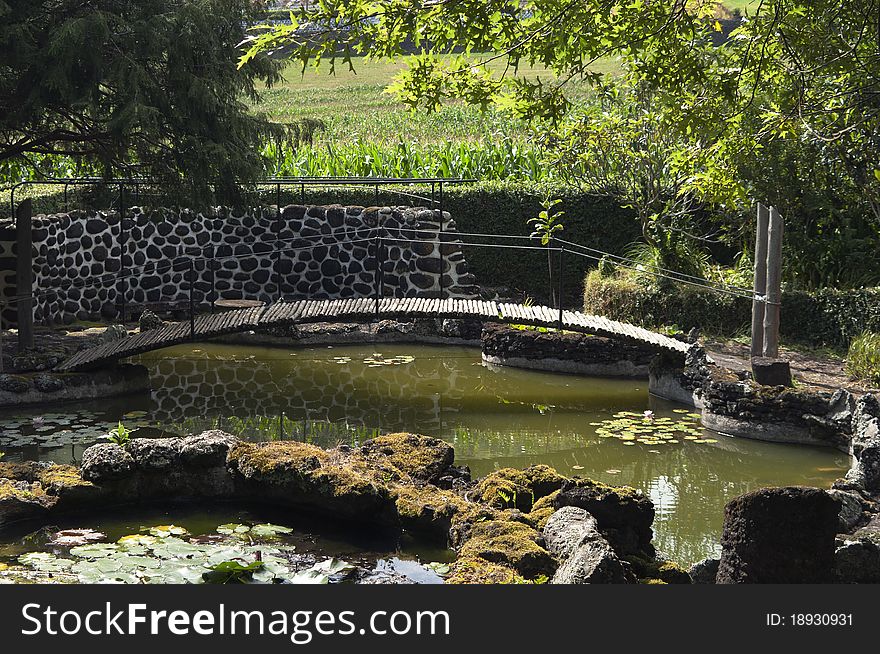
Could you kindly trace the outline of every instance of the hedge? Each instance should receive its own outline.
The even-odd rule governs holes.
[[[602,277],[597,271],[587,275],[584,285],[584,311],[649,327],[673,325],[686,332],[695,327],[706,333],[731,337],[748,333],[751,320],[751,302],[745,298],[733,297],[694,287],[674,285],[662,286],[626,278]],[[813,346],[847,347],[851,341],[866,331],[880,331],[880,288],[864,288],[851,290],[824,289],[816,292],[783,291],[780,331],[782,338],[789,342]]]
[[[612,201],[584,194],[562,185],[551,186],[527,182],[506,182],[502,181],[444,186],[443,210],[449,211],[460,232],[529,236],[532,230],[528,222],[542,210],[542,201],[547,195],[562,200],[556,208],[566,213],[561,219],[565,229],[559,234],[561,238],[599,250],[621,254],[628,245],[639,238],[640,228],[635,214]],[[547,254],[541,251],[470,247],[464,250],[471,270],[482,287],[505,287],[531,297],[538,302],[548,302],[549,296]],[[567,254],[563,261],[563,292],[568,306],[580,304],[584,275],[588,269],[595,267],[595,260]],[[335,203],[358,205],[372,205],[376,203],[373,189],[349,187],[324,191],[306,189],[306,202],[317,204]],[[386,192],[380,194],[380,203],[428,204]],[[399,190],[430,197],[430,188],[404,187]],[[289,200],[301,202],[299,190]],[[555,254],[552,261],[555,279],[557,262]]]

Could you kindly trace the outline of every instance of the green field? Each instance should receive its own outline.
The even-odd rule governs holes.
[[[284,70],[284,83],[263,92],[263,99],[253,107],[280,123],[305,118],[320,119],[328,126],[321,140],[342,142],[360,139],[379,144],[395,143],[402,139],[426,144],[451,141],[483,142],[495,139],[498,134],[523,135],[527,133],[524,125],[492,110],[481,112],[479,108],[454,100],[435,113],[412,112],[385,90],[396,74],[407,66],[409,57],[403,57],[395,62],[355,60],[355,73],[342,69],[331,75],[328,67],[310,68],[303,74],[299,64],[291,63]],[[554,76],[543,67],[522,66],[517,73],[520,77],[550,79]],[[597,64],[593,69],[601,72],[614,72],[618,67],[615,61],[609,60]],[[577,82],[572,82],[572,92],[575,97],[588,90]],[[500,75],[505,66],[499,61],[489,63],[489,68]]]

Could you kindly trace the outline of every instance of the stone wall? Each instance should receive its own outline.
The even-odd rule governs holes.
[[[656,354],[655,350],[620,340],[582,334],[512,328],[501,325],[487,325],[482,332],[482,357],[487,363],[540,370],[602,376],[648,378],[649,364]]]
[[[834,392],[812,389],[760,385],[753,380],[750,372],[734,372],[716,365],[700,347],[692,349],[685,358],[683,367],[679,360],[661,355],[652,360],[648,390],[659,397],[691,405],[701,410],[701,422],[704,427],[729,435],[766,441],[831,446],[843,451],[849,451],[852,430],[850,426],[856,399],[847,391],[841,388]]]
[[[37,321],[116,320],[124,297],[129,317],[149,304],[188,309],[191,265],[194,302],[206,307],[215,297],[272,301],[282,295],[288,299],[330,299],[373,296],[376,286],[376,235],[386,239],[379,255],[383,263],[384,295],[395,297],[438,297],[443,287],[446,297],[473,297],[477,290],[449,215],[435,210],[404,207],[394,208],[290,205],[279,214],[271,208],[240,212],[221,207],[205,212],[163,209],[146,212],[135,206],[121,222],[117,212],[74,212],[33,217],[34,290],[60,289],[55,297],[41,296],[33,310]],[[8,223],[0,226],[0,298],[15,296],[15,228]],[[5,325],[14,324],[14,311],[4,313]],[[119,274],[130,275],[127,280],[117,280]]]

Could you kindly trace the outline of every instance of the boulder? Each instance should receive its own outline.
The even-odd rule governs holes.
[[[4,478],[0,478],[0,527],[15,521],[36,518],[46,513],[56,503],[56,498],[46,494],[40,483]]]
[[[839,514],[839,522],[838,531],[841,533],[848,533],[858,524],[862,516],[863,508],[861,497],[857,493],[850,491],[833,489],[828,492],[832,497],[840,502],[841,506]]]
[[[846,478],[862,484],[865,490],[872,492],[880,492],[880,403],[874,395],[867,394],[858,399],[853,417],[853,431],[851,449],[856,462]]]
[[[551,576],[556,568],[556,562],[547,550],[540,546],[540,533],[523,523],[506,520],[489,520],[475,523],[470,530],[469,537],[461,548],[459,554],[466,558],[476,558],[510,567],[526,578],[534,578],[542,575]]]
[[[448,471],[454,460],[454,449],[448,443],[436,438],[407,433],[397,433],[377,437],[364,442],[360,451],[365,457],[378,460],[379,464],[386,463],[396,468],[402,473],[418,480],[434,483]]]
[[[688,571],[692,584],[715,584],[720,561],[716,558],[707,558],[692,565]]]
[[[39,391],[46,393],[52,393],[60,391],[64,388],[64,383],[57,376],[46,373],[34,375],[34,387]]]
[[[530,512],[540,499],[557,491],[566,483],[567,479],[548,466],[540,464],[521,469],[503,468],[481,478],[467,495],[471,500],[484,503],[499,509],[514,508],[524,512]]]
[[[123,478],[129,475],[134,467],[134,458],[122,447],[115,444],[109,443],[94,445],[85,450],[83,454],[80,472],[83,479],[98,484]]]
[[[599,532],[596,520],[585,510],[572,506],[566,506],[555,512],[546,523],[543,534],[548,551],[561,561],[552,579],[554,584],[629,583],[633,579],[608,542]]]
[[[725,508],[722,542],[722,551],[716,583],[822,583],[831,581],[833,576],[835,540],[839,522],[840,502],[824,490],[806,487],[785,487],[781,488],[764,488],[736,497]]]
[[[149,310],[145,310],[141,315],[139,319],[139,329],[140,333],[146,332],[161,328],[165,325],[165,322],[153,312]]]
[[[368,522],[386,526],[399,524],[394,498],[389,488],[388,474],[366,458],[342,449],[326,450],[310,444],[293,441],[277,441],[266,443],[239,443],[231,449],[227,458],[227,465],[239,484],[241,492],[254,494],[264,501],[275,502],[358,522]]]
[[[655,553],[651,543],[653,536],[652,526],[655,514],[653,503],[638,490],[628,487],[612,487],[595,481],[583,479],[565,480],[565,482],[553,499],[553,507],[557,509],[567,506],[574,506],[585,510],[596,519],[600,531],[620,555],[633,554],[653,558]]]
[[[789,361],[776,358],[754,357],[751,361],[752,372],[754,381],[758,384],[766,386],[792,386],[792,380]]]
[[[195,467],[206,467],[224,465],[230,450],[240,442],[236,437],[220,430],[209,430],[200,434],[181,439],[178,446],[181,463]]]
[[[872,531],[861,530],[854,535],[843,537],[839,542],[835,552],[835,565],[834,569],[836,581],[840,583],[880,583],[880,533]]]
[[[26,378],[18,375],[0,374],[0,391],[5,391],[17,394],[25,393],[31,388]]]
[[[601,538],[595,518],[586,511],[580,508],[572,506],[565,506],[554,512],[544,526],[543,533],[546,549],[555,557],[561,560],[569,558],[572,554],[583,542],[597,537]]]
[[[112,324],[106,328],[99,338],[102,343],[109,343],[128,337],[128,332],[124,325],[118,324]]]

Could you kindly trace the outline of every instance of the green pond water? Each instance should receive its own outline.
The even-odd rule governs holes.
[[[646,381],[581,377],[483,365],[478,349],[441,346],[397,345],[338,346],[289,349],[201,344],[167,349],[137,359],[150,370],[153,393],[100,403],[72,405],[37,412],[0,414],[0,448],[10,460],[37,459],[76,463],[85,449],[122,419],[136,437],[186,433],[218,427],[252,441],[292,437],[329,447],[342,442],[355,444],[382,432],[409,431],[440,437],[454,444],[457,463],[469,465],[475,478],[502,467],[547,463],[566,475],[579,475],[618,485],[628,484],[643,490],[656,504],[655,545],[671,559],[687,564],[717,553],[724,504],[734,496],[761,486],[799,484],[827,487],[849,467],[846,455],[831,449],[765,443],[715,434],[701,429],[687,409],[649,396]]]

